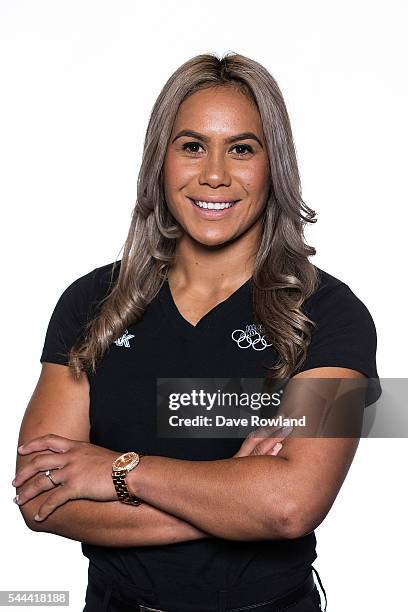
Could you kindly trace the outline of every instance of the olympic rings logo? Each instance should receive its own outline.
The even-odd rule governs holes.
[[[267,342],[264,335],[261,335],[263,331],[262,326],[258,326],[254,324],[249,324],[251,325],[247,325],[245,330],[239,329],[234,330],[231,335],[232,338],[237,344],[240,348],[245,349],[251,347],[257,351],[261,351],[273,344]]]

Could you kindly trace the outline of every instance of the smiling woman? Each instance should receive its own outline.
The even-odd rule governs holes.
[[[261,379],[274,383],[290,378],[285,397],[299,379],[325,379],[325,405],[335,402],[341,378],[361,386],[378,378],[376,367],[376,329],[368,309],[346,284],[308,261],[316,250],[304,243],[304,225],[315,221],[315,213],[302,201],[296,157],[288,115],[277,83],[262,65],[240,54],[230,54],[221,59],[207,53],[191,59],[177,69],[158,96],[148,123],[136,203],[122,259],[102,266],[75,280],[61,295],[50,318],[41,358],[43,369],[21,425],[15,484],[23,517],[30,528],[78,540],[90,562],[84,612],[159,610],[170,612],[252,610],[306,612],[320,609],[320,596],[313,577],[316,539],[313,532],[330,510],[351,464],[359,437],[288,438],[289,430],[224,437],[214,436],[159,437],[159,426],[164,417],[156,405],[159,390],[167,393],[166,380],[189,379],[194,390],[197,380]],[[302,412],[302,397],[297,395],[296,412]],[[229,412],[231,426],[238,420]]]
[[[270,188],[269,161],[260,116],[255,104],[237,88],[229,86],[225,87],[217,86],[195,92],[182,103],[176,117],[164,163],[164,178],[166,202],[172,214],[184,231],[184,238],[180,237],[179,248],[193,250],[188,257],[194,256],[194,244],[210,246],[225,245],[241,236],[248,250],[246,258],[251,251],[255,254],[260,235],[261,214],[264,209]],[[236,261],[237,271],[243,262],[250,277],[248,261]],[[240,245],[239,252],[244,255],[245,249]],[[196,129],[183,129],[183,126],[192,126]],[[209,223],[212,219],[217,223]]]

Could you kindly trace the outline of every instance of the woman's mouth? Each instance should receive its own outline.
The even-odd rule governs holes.
[[[241,201],[239,200],[235,200],[228,202],[208,202],[200,200],[195,200],[188,197],[188,199],[198,213],[206,218],[210,218],[213,217],[218,218],[224,216],[238,203]]]

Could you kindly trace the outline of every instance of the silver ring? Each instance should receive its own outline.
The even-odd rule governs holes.
[[[47,471],[46,469],[45,475],[50,479],[54,486],[57,486],[57,483],[54,482],[52,478],[51,471],[53,470],[48,469]]]

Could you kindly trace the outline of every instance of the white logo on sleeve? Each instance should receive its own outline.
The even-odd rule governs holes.
[[[126,329],[121,337],[118,338],[114,343],[119,347],[123,346],[130,349],[130,345],[129,340],[135,337],[133,336],[135,335],[129,334],[129,333],[127,329]]]
[[[231,335],[232,338],[237,344],[240,348],[245,349],[251,347],[255,350],[259,351],[263,350],[267,347],[272,346],[272,343],[268,343],[263,334],[264,329],[262,325],[247,324],[245,330],[239,329],[234,330]]]

